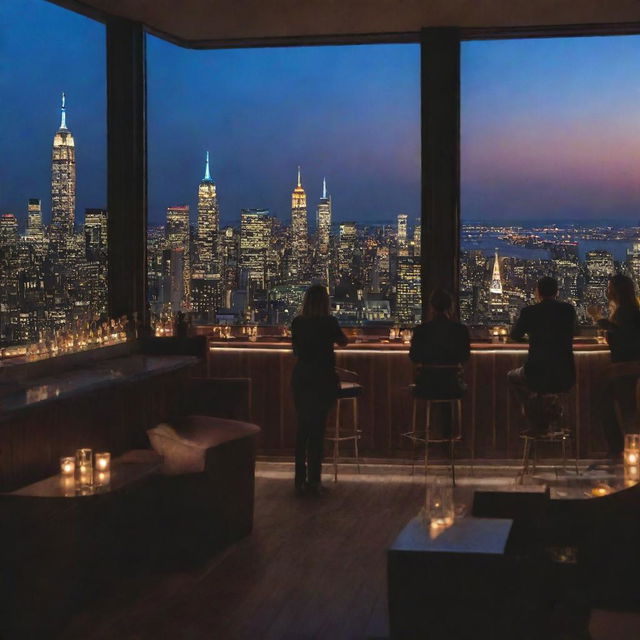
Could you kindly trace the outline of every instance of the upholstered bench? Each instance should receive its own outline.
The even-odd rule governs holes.
[[[207,555],[249,534],[253,524],[255,456],[256,438],[261,428],[251,423],[201,415],[190,415],[179,419],[173,425],[162,424],[147,431],[152,448],[163,457],[163,466],[157,479],[159,490],[157,494],[161,507],[163,538],[170,535],[174,554],[187,559]]]

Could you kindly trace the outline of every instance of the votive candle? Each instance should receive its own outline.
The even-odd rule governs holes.
[[[110,471],[110,458],[111,456],[109,452],[97,452],[95,455],[95,466],[97,471],[99,472]]]
[[[75,459],[72,457],[60,457],[60,471],[62,476],[67,477],[73,477],[75,472]]]

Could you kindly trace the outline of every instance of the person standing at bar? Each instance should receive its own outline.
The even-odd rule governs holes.
[[[529,401],[533,394],[555,394],[569,391],[575,385],[575,365],[573,351],[573,338],[576,327],[576,313],[573,305],[557,300],[558,284],[554,278],[544,277],[538,281],[536,289],[536,303],[523,308],[511,332],[511,338],[515,341],[522,342],[526,334],[529,340],[528,356],[524,366],[508,372],[508,380],[514,393],[523,407],[533,427],[541,431],[549,426],[536,421]]]
[[[611,352],[611,365],[603,390],[603,396],[601,404],[603,429],[607,442],[610,456],[617,457],[623,451],[623,434],[629,416],[636,417],[635,391],[637,382],[640,378],[640,310],[633,280],[622,274],[616,274],[609,279],[607,290],[607,297],[609,304],[609,318],[605,318],[598,306],[590,306],[587,311],[599,328],[606,331],[606,336]]]
[[[337,398],[340,383],[335,370],[334,344],[345,346],[348,341],[337,321],[330,313],[330,302],[326,287],[314,284],[306,291],[301,312],[292,322],[292,331],[293,352],[297,359],[292,376],[292,388],[298,420],[295,455],[295,490],[300,495],[306,491],[316,494],[321,493],[321,473],[326,423],[330,411]]]

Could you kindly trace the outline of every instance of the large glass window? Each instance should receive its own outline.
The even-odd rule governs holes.
[[[180,310],[199,324],[238,324],[287,325],[299,310],[305,289],[315,281],[329,286],[335,315],[344,325],[413,325],[420,318],[420,202],[419,45],[376,45],[197,51],[182,49],[152,37],[147,37],[149,174],[148,293],[156,327],[162,332]]]
[[[41,0],[24,0],[0,5],[0,186],[0,347],[3,358],[18,355],[39,358],[113,342],[113,325],[107,329],[107,319],[106,136],[105,26]]]
[[[628,273],[640,285],[640,179],[640,127],[637,115],[640,92],[640,36],[616,36],[467,42],[462,45],[461,128],[461,204],[462,216],[460,304],[463,322],[479,325],[511,324],[522,306],[532,302],[536,280],[545,274],[558,278],[561,297],[575,304],[580,322],[588,324],[587,306],[605,306],[607,277],[617,271]]]

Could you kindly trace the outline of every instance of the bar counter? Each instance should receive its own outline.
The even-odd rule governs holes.
[[[351,342],[346,348],[336,348],[337,366],[357,372],[365,389],[360,401],[360,426],[363,431],[361,455],[385,459],[408,457],[411,447],[400,434],[409,430],[412,401],[408,388],[412,381],[412,366],[408,357],[409,345],[401,342]],[[472,345],[471,360],[465,365],[465,377],[468,387],[463,403],[463,441],[456,450],[462,458],[515,459],[521,456],[520,432],[524,427],[520,410],[507,388],[507,371],[523,365],[527,350],[527,344],[478,343]],[[267,455],[289,455],[293,452],[295,435],[295,416],[289,378],[295,361],[288,340],[250,342],[234,339],[229,340],[211,340],[209,344],[209,375],[216,377],[246,377],[252,380],[252,420],[262,427],[261,453]],[[574,427],[579,458],[603,458],[606,451],[596,408],[602,383],[610,362],[609,347],[589,341],[576,341],[574,348],[577,373],[576,385],[565,401],[567,425]],[[345,455],[352,452],[345,447]]]

